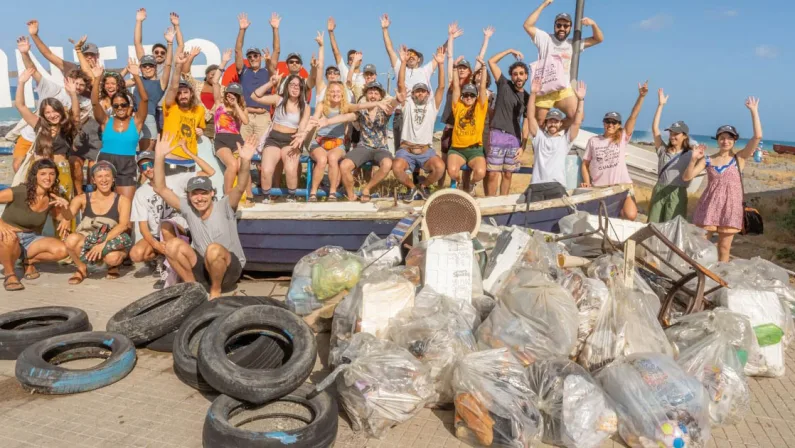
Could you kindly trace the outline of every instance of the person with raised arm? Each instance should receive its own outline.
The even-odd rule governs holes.
[[[17,291],[25,289],[15,271],[15,263],[21,257],[24,268],[24,280],[33,280],[41,277],[34,265],[41,262],[56,262],[65,258],[67,254],[65,243],[56,238],[43,236],[42,231],[49,214],[55,219],[73,220],[68,201],[59,195],[58,172],[54,162],[49,159],[40,159],[32,164],[22,184],[0,191],[0,204],[6,204],[0,220],[0,263],[3,267],[4,277],[3,286],[6,291]]]
[[[141,151],[148,151],[153,149],[158,132],[157,118],[159,105],[168,86],[172,63],[172,50],[175,31],[173,27],[169,27],[164,34],[168,46],[162,63],[158,62],[157,49],[153,49],[154,55],[145,55],[139,56],[141,75],[142,81],[148,95],[147,114],[141,134],[139,145]],[[135,104],[140,104],[140,92],[136,89],[134,95]],[[140,31],[138,25],[135,31]],[[143,51],[136,52],[143,55]],[[139,45],[135,45],[137,51]]]
[[[718,128],[714,138],[718,143],[718,152],[711,156],[706,156],[702,144],[693,149],[693,155],[682,179],[689,182],[702,172],[707,171],[707,186],[700,198],[693,217],[693,223],[707,231],[711,235],[717,232],[719,262],[729,262],[733,236],[743,230],[744,220],[742,173],[747,159],[752,157],[763,137],[761,121],[758,113],[759,99],[754,97],[748,97],[745,103],[751,114],[753,129],[753,135],[742,150],[735,152],[735,145],[740,136],[736,128],[730,125],[725,125]]]
[[[205,176],[197,176],[190,179],[186,186],[186,197],[181,197],[166,184],[165,161],[167,154],[174,149],[172,142],[175,136],[163,134],[155,147],[155,164],[154,191],[186,220],[191,231],[192,240],[190,244],[179,238],[174,238],[168,241],[165,246],[166,258],[183,282],[199,282],[207,288],[211,300],[220,297],[223,291],[234,287],[241,275],[246,261],[238,233],[235,213],[250,176],[250,162],[256,150],[257,137],[253,135],[247,138],[244,145],[237,146],[240,160],[237,186],[233,187],[223,198],[217,200],[211,179]]]
[[[203,81],[197,80],[192,76],[190,67],[195,57],[199,52],[192,49],[190,55],[186,64],[183,68],[182,79],[189,83],[194,91],[199,97],[201,103],[205,109],[205,121],[204,136],[211,139],[215,139],[214,112],[215,103],[214,86],[215,73],[219,72],[219,83],[223,75],[228,64],[232,60],[233,50],[230,48],[223,51],[220,65],[214,64],[208,65],[205,69],[205,76]]]
[[[434,125],[444,97],[445,85],[444,59],[445,48],[441,46],[433,56],[439,65],[437,89],[431,98],[430,86],[424,83],[416,83],[409,94],[405,84],[407,65],[402,63],[398,77],[398,96],[403,99],[404,135],[393,162],[393,174],[398,181],[409,189],[405,202],[412,202],[418,194],[424,200],[430,196],[429,186],[437,182],[445,173],[445,165],[433,147]],[[413,181],[413,173],[421,168],[428,174],[419,186]],[[405,46],[401,46],[400,55],[402,60],[408,59],[408,51]]]
[[[690,182],[683,180],[683,175],[689,164],[693,155],[689,133],[689,128],[684,121],[678,121],[674,123],[665,130],[669,133],[669,138],[667,143],[662,140],[660,129],[660,122],[663,108],[669,99],[661,87],[658,91],[659,102],[653,119],[652,128],[654,143],[658,158],[658,181],[653,190],[650,205],[648,221],[657,223],[671,220],[678,216],[686,217],[688,202],[688,189]]]
[[[626,162],[626,149],[631,139],[639,114],[648,91],[648,81],[642,84],[638,84],[639,95],[623,128],[621,113],[613,111],[606,113],[603,119],[604,133],[590,138],[587,144],[582,160],[581,172],[583,180],[580,187],[608,187],[623,184],[633,185],[633,181],[629,174]],[[630,189],[623,205],[621,215],[625,219],[633,221],[637,218],[637,206],[634,195],[634,191]]]
[[[274,74],[269,83],[259,88],[251,95],[251,99],[262,105],[275,107],[272,128],[263,145],[261,167],[261,184],[264,196],[263,203],[270,203],[270,191],[277,164],[282,161],[287,180],[287,193],[286,200],[291,203],[296,201],[300,163],[299,162],[310,116],[310,107],[306,100],[305,90],[306,86],[302,78],[297,75],[290,75],[284,83],[286,87],[281,90],[281,94],[266,94],[272,87],[280,85],[282,75]]]
[[[585,83],[580,81],[576,87],[575,92],[578,102],[574,119],[569,128],[563,126],[565,118],[561,111],[554,109],[550,110],[542,124],[538,123],[535,117],[535,98],[541,90],[542,84],[540,77],[532,81],[530,97],[528,101],[524,128],[528,136],[532,138],[532,145],[534,153],[534,162],[531,183],[529,190],[528,202],[536,202],[566,197],[566,158],[573,145],[584,119],[584,101],[587,89]]]
[[[171,51],[174,37],[176,37],[177,45],[177,52],[180,53],[184,51],[184,41],[180,26],[180,22],[179,15],[171,11],[170,16],[171,27],[166,31],[165,36],[168,47],[162,43],[155,43],[152,47],[151,55],[154,57],[156,66],[156,74],[158,79],[165,79],[167,83],[169,79],[169,74],[164,75],[165,69],[171,66]],[[143,22],[147,19],[147,13],[145,8],[141,8],[136,11],[136,24],[134,30],[134,46],[137,60],[142,60],[146,54],[143,44],[142,31]],[[153,98],[150,94],[150,102]]]
[[[249,118],[243,97],[243,90],[241,85],[237,83],[230,83],[222,94],[220,78],[222,70],[215,70],[212,84],[215,98],[214,111],[214,124],[215,138],[214,143],[215,155],[224,163],[224,181],[223,190],[225,195],[232,188],[238,171],[239,164],[235,155],[237,148],[243,141],[240,131],[243,126],[249,123]]]
[[[92,103],[94,110],[94,115],[103,130],[102,136],[103,146],[98,156],[97,161],[105,160],[113,165],[115,178],[115,191],[125,197],[131,202],[134,196],[137,183],[137,167],[135,159],[137,152],[139,137],[148,113],[148,94],[141,79],[139,65],[130,57],[127,68],[133,77],[140,95],[140,100],[137,111],[133,110],[131,100],[125,92],[118,92],[111,97],[111,106],[113,114],[109,116],[99,102],[99,84],[104,68],[100,66],[93,67],[94,75],[94,85],[92,91]]]
[[[354,49],[347,50],[346,59],[343,58],[338,46],[335,33],[336,27],[336,22],[333,17],[329,17],[327,21],[327,28],[334,58],[340,73],[341,81],[346,82],[351,77],[351,84],[354,85],[361,91],[367,82],[362,72],[362,60],[360,56],[358,61],[354,61],[354,56],[358,51]],[[352,96],[353,89],[349,88],[348,90]],[[318,103],[323,100],[318,99]]]
[[[566,13],[561,13],[556,16],[554,22],[554,34],[549,34],[535,26],[543,10],[552,4],[554,0],[544,0],[530,15],[524,22],[524,28],[538,49],[538,63],[545,67],[551,64],[562,63],[562,74],[565,79],[560,81],[568,86],[556,91],[545,92],[536,99],[536,116],[539,123],[543,122],[548,111],[553,107],[562,111],[566,115],[567,127],[575,115],[577,101],[572,87],[567,85],[570,78],[571,61],[575,50],[572,44],[572,40],[568,38],[573,28],[573,22],[571,16]],[[604,41],[603,33],[597,24],[591,19],[586,17],[582,19],[582,25],[593,28],[593,35],[582,40],[582,50],[599,44]]]
[[[521,165],[520,159],[523,152],[522,137],[522,118],[526,115],[527,105],[530,96],[524,88],[529,75],[528,66],[522,61],[523,56],[518,50],[510,49],[494,55],[488,62],[489,67],[496,80],[497,92],[493,114],[489,123],[490,129],[488,136],[489,144],[486,151],[487,175],[485,186],[486,196],[496,196],[499,183],[499,195],[507,195],[510,190],[513,173],[518,171]],[[517,59],[509,68],[510,80],[504,76],[498,64],[507,54],[511,54]]]
[[[318,32],[315,40],[318,45],[318,56],[316,60],[313,57],[311,65],[310,77],[315,79],[313,84],[316,91],[316,105],[323,103],[326,93],[327,83],[336,82],[342,83],[343,81],[341,68],[331,65],[327,67],[323,70],[325,59],[324,53],[325,49],[323,33]],[[348,104],[354,103],[353,91],[347,88],[345,93]],[[351,72],[345,72],[346,78]]]
[[[241,127],[241,136],[245,139],[252,135],[263,136],[271,126],[271,116],[268,109],[252,99],[251,95],[258,89],[267,84],[272,75],[276,73],[276,65],[279,49],[278,23],[273,30],[273,36],[274,54],[270,56],[267,49],[263,50],[256,47],[250,47],[243,52],[245,33],[251,24],[246,13],[241,13],[238,17],[239,29],[235,46],[235,65],[243,92],[243,96],[249,117],[249,122]],[[263,54],[265,61],[263,66]]]
[[[90,67],[99,64],[99,49],[97,45],[93,43],[88,43],[82,40],[80,45],[75,48],[79,58],[84,60],[88,63],[79,65],[72,62],[66,61],[52,52],[50,48],[43,42],[39,35],[39,24],[38,20],[34,19],[27,22],[28,31],[30,36],[37,48],[44,58],[64,73],[68,73],[78,68],[91,77]]]
[[[164,108],[164,118],[163,133],[167,133],[175,139],[172,143],[177,146],[180,140],[185,140],[184,148],[178,146],[170,155],[176,158],[188,160],[193,158],[186,153],[190,152],[194,157],[198,151],[198,137],[203,135],[205,111],[189,82],[179,80],[183,65],[187,62],[188,54],[184,53],[176,55],[176,65],[165,95]]]
[[[462,88],[458,72],[454,72],[453,83],[452,108],[454,124],[451,147],[448,152],[447,165],[447,175],[456,182],[462,166],[468,165],[472,173],[468,192],[474,196],[477,183],[484,179],[486,172],[486,163],[483,145],[483,136],[486,119],[488,112],[488,102],[487,77],[481,76],[479,87],[472,84],[466,84]],[[480,65],[486,66],[481,58]]]

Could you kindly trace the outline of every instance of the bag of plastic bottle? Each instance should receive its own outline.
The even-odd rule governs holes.
[[[578,330],[578,311],[571,295],[562,287],[553,281],[544,273],[520,266],[510,275],[498,297],[498,303],[487,319],[481,324],[477,331],[478,346],[482,349],[499,348],[508,347],[524,365],[530,365],[538,359],[543,359],[569,355],[576,345]]]
[[[684,217],[678,216],[672,220],[662,223],[652,223],[653,226],[678,248],[695,261],[705,266],[718,261],[717,247],[706,238],[706,231],[690,223]],[[648,259],[657,265],[660,270],[674,279],[678,279],[680,275],[675,273],[670,267],[660,260],[664,260],[676,267],[681,272],[686,273],[692,270],[691,266],[686,263],[658,238],[652,237],[645,242],[648,247],[658,254],[659,258],[649,254]]]
[[[588,372],[580,366],[566,358],[555,358],[535,362],[527,370],[530,387],[538,397],[538,408],[543,417],[543,443],[572,448],[590,448],[600,446],[602,442],[613,435],[617,430],[617,416],[607,397]]]
[[[610,298],[610,293],[606,285],[601,280],[589,278],[577,271],[572,270],[565,272],[564,276],[558,279],[558,283],[566,289],[572,296],[578,309],[578,328],[577,345],[570,355],[571,359],[576,359],[595,327],[601,310]]]
[[[370,233],[356,254],[364,260],[365,266],[371,269],[387,268],[399,265],[402,261],[402,254],[400,248],[400,243],[395,237],[389,236],[383,240],[374,233]]]
[[[474,446],[480,446],[502,448],[528,448],[538,443],[541,437],[542,417],[536,406],[537,397],[530,388],[524,368],[506,348],[472,353],[462,358],[456,365],[453,376],[453,388],[455,392],[455,409],[454,426],[456,437]]]
[[[624,256],[622,252],[617,252],[610,255],[603,255],[599,257],[590,264],[587,269],[587,273],[588,277],[600,279],[610,287],[615,284],[624,285]],[[661,306],[660,297],[654,291],[636,268],[634,272],[632,289],[638,293],[638,297],[642,298],[650,312],[656,317],[660,310]]]
[[[294,269],[286,300],[289,309],[299,315],[307,315],[322,306],[322,301],[330,298],[345,290],[349,290],[357,284],[364,266],[362,258],[339,247],[333,246],[324,246],[305,256],[299,261]]]
[[[654,353],[637,353],[617,360],[600,371],[595,378],[615,404],[619,418],[618,431],[623,440],[632,448],[646,448],[650,447],[673,448],[706,447],[710,437],[709,402],[706,391],[698,380],[681,369],[670,356]]]

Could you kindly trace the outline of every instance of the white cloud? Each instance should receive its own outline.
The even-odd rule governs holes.
[[[735,17],[739,15],[738,11],[733,9],[731,10],[727,10],[723,11],[723,15],[727,17]]]
[[[770,45],[760,45],[755,48],[755,53],[757,57],[765,59],[775,59],[778,55],[778,49]]]
[[[653,31],[659,31],[669,26],[673,23],[673,19],[670,15],[662,14],[658,14],[650,18],[646,19],[636,23],[636,27],[644,30]]]

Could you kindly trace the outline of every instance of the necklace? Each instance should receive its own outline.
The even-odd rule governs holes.
[[[416,102],[414,103],[415,107],[412,110],[412,118],[416,126],[420,126],[424,122],[427,110],[427,106],[428,106],[427,102],[421,107],[418,106]]]

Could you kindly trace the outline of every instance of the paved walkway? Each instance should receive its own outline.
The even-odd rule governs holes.
[[[203,422],[212,397],[207,397],[180,382],[174,374],[170,354],[138,349],[138,361],[134,370],[124,379],[108,387],[91,392],[66,396],[31,395],[23,391],[14,378],[14,361],[0,361],[0,448],[37,447],[200,447]],[[27,290],[12,294],[0,290],[0,312],[39,306],[59,305],[80,307],[87,312],[94,329],[102,330],[110,316],[127,304],[151,292],[151,280],[134,278],[130,271],[117,281],[107,281],[95,276],[76,287],[67,284],[69,273],[62,269],[57,272],[44,272],[39,280],[25,282]],[[713,428],[713,439],[709,447],[795,447],[795,351],[790,350],[787,357],[787,375],[780,379],[749,379],[753,395],[752,410],[743,423],[731,427]],[[340,417],[340,426],[336,448],[384,447],[448,447],[467,446],[456,439],[452,432],[453,412],[424,410],[413,419],[391,430],[384,440],[369,440],[362,434],[353,433],[344,417]],[[288,286],[287,281],[242,281],[237,293],[283,297]],[[328,335],[322,335],[318,338],[320,358],[310,381],[317,382],[329,372],[324,370],[328,341]],[[624,444],[609,441],[604,446],[620,447]]]

